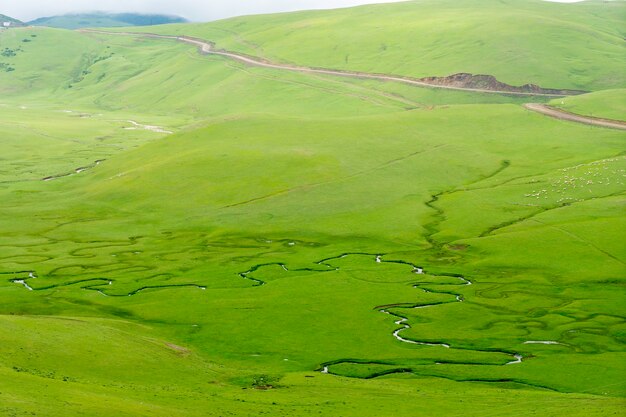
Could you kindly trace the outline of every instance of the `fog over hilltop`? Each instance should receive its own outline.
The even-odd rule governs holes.
[[[346,7],[364,4],[397,2],[400,0],[253,0],[211,0],[206,2],[195,0],[179,0],[174,2],[170,0],[108,0],[104,3],[100,0],[65,0],[61,2],[52,2],[48,0],[25,0],[19,1],[9,0],[0,6],[0,12],[26,22],[40,17],[64,14],[96,11],[119,12],[155,13],[181,16],[193,21],[207,21],[242,15],[291,11],[309,9],[318,9]],[[552,0],[564,2],[575,2],[581,0]]]
[[[163,14],[178,15],[193,21],[207,21],[242,15],[311,9],[337,8],[372,3],[391,3],[399,0],[257,0],[253,1],[241,0],[213,0],[205,2],[194,0],[179,0],[175,2],[168,0],[109,0],[104,3],[100,0],[65,0],[61,2],[51,2],[47,0],[24,0],[22,1],[9,1],[1,6],[0,13],[15,17],[24,21],[28,21],[45,16],[96,11],[119,12],[156,13]]]

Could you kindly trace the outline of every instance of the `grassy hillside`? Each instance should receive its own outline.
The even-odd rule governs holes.
[[[231,19],[218,22],[161,28],[150,28],[151,32],[193,35],[217,42],[218,47],[245,52],[253,55],[311,66],[389,73],[419,77],[442,76],[463,72],[494,75],[500,80],[513,85],[532,83],[546,87],[594,90],[626,86],[623,69],[626,65],[623,42],[626,5],[623,1],[609,2],[591,1],[569,4],[532,0],[519,1],[515,0],[416,0],[395,4],[375,5],[332,11],[317,11]]]
[[[200,57],[193,47],[175,42],[118,36],[90,35],[52,29],[38,28],[8,32],[0,36],[0,47],[15,51],[15,55],[1,59],[15,71],[0,73],[0,91],[7,97],[20,97],[37,102],[75,103],[87,109],[130,110],[146,113],[175,114],[187,119],[191,117],[202,118],[241,113],[349,115],[385,112],[417,108],[427,109],[433,105],[457,103],[503,103],[520,102],[538,98],[520,98],[452,91],[414,88],[388,83],[296,74],[286,74],[272,70],[248,67],[219,57]],[[281,95],[273,95],[276,90],[291,96],[292,102],[286,106]],[[55,46],[60,42],[66,46],[61,52]]]
[[[555,120],[523,109],[521,104],[538,98],[439,90],[389,83],[255,68],[221,57],[199,55],[194,47],[172,41],[37,28],[0,32],[0,62],[14,69],[0,74],[0,341],[0,415],[92,416],[240,416],[254,415],[429,416],[620,415],[626,397],[624,341],[624,279],[626,251],[622,242],[626,162],[623,132]],[[344,63],[344,68],[397,72],[407,68],[414,50],[405,34],[422,33],[444,14],[461,26],[460,11],[481,3],[484,13],[468,13],[476,26],[460,38],[453,25],[446,26],[457,46],[442,45],[417,71],[450,68],[453,62],[499,69],[498,77],[522,77],[518,61],[502,61],[502,51],[466,47],[474,42],[492,42],[487,25],[523,38],[515,45],[535,44],[537,57],[571,53],[571,67],[540,61],[525,63],[547,87],[569,87],[577,74],[596,80],[617,71],[622,59],[601,58],[613,49],[614,12],[597,2],[577,6],[524,2],[507,10],[531,20],[542,18],[544,33],[559,33],[559,43],[536,42],[534,32],[522,35],[517,24],[495,25],[505,6],[487,1],[458,4],[421,2],[357,8],[352,11],[310,12],[229,20],[212,24],[149,28],[215,39],[221,46],[263,56],[322,66],[340,65],[324,48],[334,42],[359,57],[361,64]],[[618,77],[606,78],[613,90],[560,100],[611,116],[617,111],[623,91]],[[365,18],[396,44],[391,55],[368,51]],[[312,39],[298,50],[284,49],[299,34],[287,34],[297,21]],[[331,39],[340,17],[356,29],[340,41]],[[607,36],[586,39],[601,50],[584,48],[571,40],[603,31]],[[464,56],[446,55],[464,45]],[[483,51],[482,60],[470,59],[475,51]]]
[[[592,93],[579,96],[553,100],[550,104],[552,105],[574,113],[598,117],[620,120],[626,120],[626,89],[611,89]]]
[[[168,360],[162,375],[174,391],[149,401],[152,407],[170,405],[186,411],[206,402],[193,396],[182,403],[175,396],[214,392],[221,398],[237,388],[240,401],[257,401],[254,386],[276,386],[263,400],[291,406],[300,399],[304,375],[314,376],[312,384],[335,391],[360,416],[369,392],[402,391],[406,380],[390,378],[356,389],[350,379],[331,380],[312,372],[325,362],[349,358],[385,364],[367,367],[347,364],[330,366],[332,374],[361,378],[383,369],[411,369],[416,377],[442,377],[453,380],[512,381],[514,389],[513,414],[525,409],[524,401],[545,401],[555,416],[566,406],[576,415],[599,415],[621,404],[621,324],[622,294],[614,289],[626,255],[617,243],[623,224],[619,197],[624,158],[609,158],[622,150],[623,133],[560,124],[514,107],[488,106],[405,113],[373,118],[334,120],[242,119],[170,137],[117,156],[81,174],[46,182],[34,181],[3,185],[2,233],[4,280],[2,287],[2,314],[101,317],[146,325],[145,332],[195,353],[202,360],[223,366],[215,377],[224,388],[206,388],[177,374],[195,363],[188,357],[182,365]],[[140,393],[160,385],[145,363],[147,377],[126,371],[125,361],[109,360],[111,374],[91,363],[88,370],[60,368],[54,355],[29,363],[7,354],[9,366],[80,384],[81,397],[94,399],[102,386],[123,377],[123,390],[108,394],[148,402]],[[454,348],[407,346],[393,338],[394,322],[373,307],[397,303],[450,303],[414,312],[400,308],[392,311],[407,316],[414,328],[402,335],[431,343],[446,342]],[[585,178],[604,168],[612,184],[559,188],[564,177]],[[426,274],[418,277],[406,266],[374,262],[375,253],[387,253],[383,259],[407,261],[424,267]],[[372,253],[331,261],[337,272],[314,263],[347,252]],[[300,416],[320,408],[317,400],[289,413]],[[475,387],[494,402],[502,388]],[[289,272],[276,265],[259,268],[247,278],[237,274],[272,262],[284,264]],[[548,394],[536,399],[536,387],[546,387],[569,395]],[[555,340],[564,345],[548,346],[523,344],[533,340]],[[523,364],[503,366],[516,352],[525,356]],[[86,335],[77,347],[92,351],[93,336]],[[474,283],[464,288],[452,274],[460,273]],[[153,342],[135,347],[152,358]],[[438,415],[444,397],[423,414]],[[375,416],[391,404],[384,401],[369,411]],[[33,292],[8,280],[24,279]],[[434,395],[445,389],[446,382],[436,382]],[[528,130],[523,122],[530,117],[537,131]],[[108,343],[127,344],[113,333]],[[338,399],[327,391],[322,397],[334,404]],[[33,379],[22,382],[32,390],[38,384]],[[125,412],[142,415],[124,402]],[[412,288],[419,281],[428,294]],[[226,409],[243,413],[233,402]],[[396,415],[414,415],[400,407]],[[476,109],[485,116],[476,124]],[[551,191],[535,198],[542,187]],[[252,279],[268,283],[259,288]],[[466,301],[453,302],[456,293]]]
[[[481,398],[485,387],[433,378],[364,381],[346,379],[310,372],[294,372],[275,390],[243,390],[224,381],[236,373],[205,360],[195,352],[180,350],[178,346],[149,334],[144,328],[122,320],[95,319],[86,317],[14,316],[0,316],[0,333],[6,342],[0,349],[1,356],[12,358],[10,366],[0,365],[0,411],[6,415],[45,415],[54,417],[72,415],[108,416],[115,415],[150,416],[208,416],[265,414],[272,415],[305,416],[320,412],[324,415],[339,413],[350,417],[386,415],[390,409],[396,415],[414,415],[415,403],[420,403],[425,395],[429,398],[422,415],[434,415],[442,410],[458,411],[459,403],[469,416],[480,416],[481,405],[488,404],[495,410],[524,411],[523,401],[531,401],[549,416],[555,416],[564,410],[576,416],[600,416],[598,405],[606,412],[619,412],[619,404],[613,399],[581,394],[575,396],[576,407],[556,393],[518,390],[498,390],[489,399]],[[351,391],[349,398],[337,398],[336,391]],[[43,384],[46,388],[34,395],[32,389]]]
[[[185,23],[186,19],[179,17],[154,14],[120,13],[122,14],[105,13],[94,13],[70,14],[56,16],[44,17],[33,20],[29,24],[35,26],[43,26],[67,29],[75,29],[91,27],[115,27],[138,26],[148,26],[175,23]]]
[[[83,78],[88,65],[94,60],[104,55],[105,47],[83,37],[73,35],[67,31],[33,28],[22,28],[15,30],[0,32],[0,49],[5,52],[0,57],[0,62],[14,69],[10,71],[0,71],[0,93],[4,96],[20,96],[26,94],[42,95],[46,101],[53,95],[52,93],[62,87],[68,87],[73,83]],[[60,44],[65,47],[59,49]]]

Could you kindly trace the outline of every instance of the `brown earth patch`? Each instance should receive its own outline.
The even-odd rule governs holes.
[[[476,75],[468,73],[459,73],[444,77],[427,77],[419,79],[422,82],[433,85],[461,88],[518,93],[552,95],[573,95],[582,94],[586,92],[581,90],[555,89],[544,88],[534,84],[527,84],[520,86],[514,86],[498,81],[493,75]]]

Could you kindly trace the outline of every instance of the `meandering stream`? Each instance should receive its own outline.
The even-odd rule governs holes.
[[[80,167],[70,172],[65,173],[46,177],[42,178],[42,181],[50,181],[71,176],[76,175],[91,169],[99,165],[106,160],[103,159],[101,160],[97,160],[92,164]]]
[[[356,252],[347,253],[315,262],[324,269],[305,268],[289,269],[284,263],[272,263],[256,265],[248,270],[239,274],[240,277],[253,282],[254,286],[261,286],[267,283],[253,274],[263,268],[274,266],[279,266],[285,271],[295,272],[300,271],[330,272],[341,269],[334,265],[333,261],[351,256],[362,256],[377,264],[399,264],[408,266],[412,273],[418,276],[423,276],[427,274],[434,277],[458,280],[458,283],[444,282],[430,282],[424,281],[416,282],[411,286],[426,293],[448,295],[453,298],[448,301],[440,301],[424,304],[400,303],[378,306],[374,308],[384,314],[391,316],[396,319],[394,323],[397,327],[391,334],[398,342],[414,345],[419,345],[466,351],[497,353],[509,356],[510,360],[502,365],[512,365],[522,363],[524,357],[516,352],[510,352],[503,350],[484,350],[456,347],[445,341],[419,340],[404,335],[411,327],[408,316],[402,315],[398,310],[412,310],[432,308],[446,304],[465,302],[464,296],[453,291],[433,290],[432,286],[445,286],[456,287],[473,285],[471,281],[459,274],[440,274],[428,273],[420,266],[401,260],[384,260],[384,254],[376,254]],[[332,374],[332,366],[348,363],[368,363],[364,361],[356,362],[350,358],[345,360],[336,360],[321,364],[318,370],[323,373]],[[406,368],[396,370],[398,372],[409,372]],[[539,342],[528,340],[527,344]]]
[[[411,329],[409,316],[401,313],[402,310],[417,310],[436,307],[447,304],[465,302],[464,295],[458,292],[431,288],[444,286],[453,288],[472,285],[471,281],[459,274],[438,274],[426,272],[423,267],[401,260],[386,260],[384,254],[356,253],[342,253],[337,256],[323,259],[315,263],[318,267],[290,269],[286,264],[278,262],[257,265],[244,272],[238,273],[241,278],[251,281],[254,286],[262,286],[267,283],[254,275],[262,269],[269,267],[278,267],[287,272],[305,271],[319,273],[326,273],[340,270],[339,266],[335,265],[334,261],[351,256],[360,256],[376,264],[394,264],[406,266],[413,275],[420,277],[427,275],[436,278],[446,278],[443,282],[422,280],[412,284],[412,288],[427,293],[451,296],[451,300],[443,300],[427,303],[409,303],[403,302],[377,306],[373,308],[383,314],[393,317],[396,328],[390,333],[398,342],[410,345],[418,345],[469,352],[496,353],[509,356],[510,360],[500,365],[508,365],[521,364],[524,358],[520,353],[497,349],[474,349],[461,346],[455,346],[444,340],[430,340],[418,339],[405,334]],[[136,295],[147,290],[182,288],[194,288],[206,291],[207,287],[196,284],[180,284],[145,286],[126,292],[116,294],[107,288],[113,286],[114,280],[102,278],[93,278],[40,287],[34,287],[30,285],[29,281],[39,278],[34,271],[13,272],[14,277],[8,281],[24,287],[27,291],[40,291],[76,285],[81,285],[81,289],[95,291],[106,297],[124,297]],[[385,371],[379,375],[412,372],[407,368],[402,368],[393,363],[348,359],[340,359],[321,364],[317,371],[327,374],[333,374],[332,367],[343,364],[374,364],[396,366],[391,370]],[[528,340],[523,344],[564,345],[560,342],[545,340]],[[476,365],[476,363],[441,361],[434,364],[455,364]],[[449,281],[457,279],[458,283]]]

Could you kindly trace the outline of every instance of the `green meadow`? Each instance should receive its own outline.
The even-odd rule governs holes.
[[[444,76],[459,72],[490,74],[507,83],[587,90],[588,94],[561,98],[517,96],[413,87],[394,83],[257,68],[216,55],[199,55],[195,47],[167,40],[42,28],[18,28],[0,33],[0,70],[0,416],[457,416],[621,416],[626,405],[625,221],[626,133],[554,119],[524,109],[523,103],[548,103],[574,113],[624,120],[623,2],[563,4],[534,1],[421,1],[336,10],[244,17],[209,23],[123,29],[201,37],[225,49],[299,65],[417,76]]]
[[[418,77],[445,76],[456,73],[490,74],[507,83],[517,85],[532,83],[551,88],[572,88],[592,91],[626,86],[626,79],[622,70],[626,62],[623,51],[624,11],[622,1],[607,2],[592,0],[566,6],[540,0],[419,0],[391,4],[371,5],[329,12],[323,11],[244,17],[204,24],[136,28],[132,31],[195,36],[213,41],[218,47],[284,62],[311,66],[394,74]]]
[[[613,119],[618,120],[626,120],[626,89],[614,89],[612,90],[606,90],[575,96],[553,100],[549,103],[554,106],[573,113],[596,117]]]

